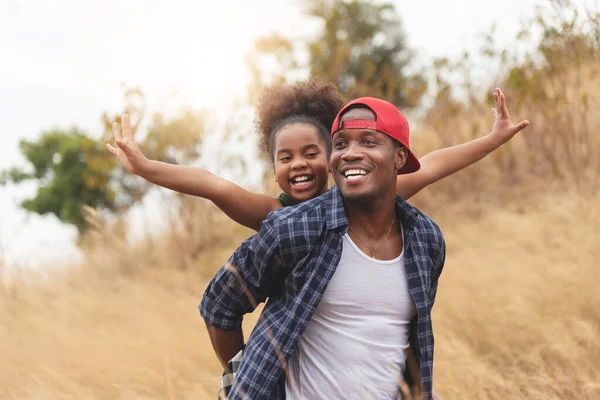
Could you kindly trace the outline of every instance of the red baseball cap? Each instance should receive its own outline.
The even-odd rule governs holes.
[[[363,97],[352,101],[344,106],[337,115],[331,129],[331,137],[338,131],[342,129],[371,129],[385,134],[392,138],[406,147],[408,151],[408,157],[406,162],[402,168],[398,171],[398,174],[405,174],[414,172],[420,169],[420,164],[418,160],[410,150],[409,141],[410,131],[408,121],[394,105],[386,101],[380,99],[369,97]],[[376,117],[375,121],[371,120],[362,120],[356,119],[352,120],[340,121],[340,116],[350,108],[357,105],[362,105],[373,111]]]

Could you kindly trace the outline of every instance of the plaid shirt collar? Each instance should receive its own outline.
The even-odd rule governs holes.
[[[328,196],[325,200],[326,224],[328,230],[334,230],[343,227],[345,232],[348,226],[348,222],[341,193],[335,184],[324,196]],[[404,228],[407,232],[415,225],[419,217],[419,211],[397,195],[395,197],[395,204],[396,212],[400,219]]]
[[[328,230],[333,230],[342,227],[347,231],[348,221],[345,212],[343,201],[341,195],[337,186],[333,186],[324,196],[326,196],[325,201],[326,225]]]

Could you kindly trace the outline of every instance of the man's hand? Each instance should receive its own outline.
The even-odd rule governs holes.
[[[516,125],[512,124],[506,105],[505,97],[502,91],[497,87],[494,93],[494,98],[496,101],[496,107],[492,109],[495,121],[491,132],[489,135],[500,145],[506,143],[520,131],[529,125],[529,121],[525,120]]]
[[[125,113],[121,118],[121,128],[117,122],[113,122],[112,129],[117,148],[108,143],[106,145],[107,149],[114,155],[117,156],[125,168],[131,173],[138,174],[146,167],[149,161],[142,153],[133,138],[133,130],[131,126],[129,116]]]

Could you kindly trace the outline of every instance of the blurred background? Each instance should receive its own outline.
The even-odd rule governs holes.
[[[89,2],[38,0],[0,2],[0,108],[4,125],[0,147],[0,399],[214,399],[220,370],[196,307],[211,276],[251,231],[231,222],[209,202],[154,187],[123,170],[103,145],[112,138],[109,125],[125,111],[131,115],[138,144],[149,158],[205,168],[250,189],[277,195],[269,165],[259,151],[253,123],[256,98],[266,84],[319,78],[336,84],[348,100],[366,94],[390,100],[409,116],[416,156],[486,135],[492,127],[493,88],[504,90],[513,122],[528,119],[532,125],[481,162],[422,191],[410,201],[439,222],[448,243],[448,255],[434,310],[436,345],[434,389],[446,399],[600,399],[600,271],[600,191],[600,4],[594,0],[418,1],[269,0],[205,2],[149,0]],[[258,317],[255,312],[245,320],[247,334]]]

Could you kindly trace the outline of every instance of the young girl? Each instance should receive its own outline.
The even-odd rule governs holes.
[[[180,192],[209,199],[234,221],[258,231],[260,224],[271,211],[300,203],[325,193],[328,189],[328,162],[332,148],[330,128],[343,103],[340,94],[333,85],[312,81],[291,85],[277,85],[267,88],[260,99],[257,109],[257,128],[261,135],[261,146],[268,154],[275,170],[275,178],[283,192],[277,198],[263,194],[250,192],[201,168],[181,166],[149,160],[143,155],[134,140],[128,115],[123,115],[121,121],[122,133],[117,123],[113,123],[113,132],[117,147],[107,144],[108,150],[117,157],[128,170],[155,184]],[[512,124],[507,110],[503,93],[497,88],[494,94],[496,104],[493,113],[495,119],[491,134],[464,144],[433,152],[419,159],[421,167],[417,172],[397,176],[397,194],[407,200],[425,187],[476,162],[509,140],[518,132],[527,126],[528,122],[524,121],[517,125]],[[221,381],[220,398],[225,398],[237,364],[241,358],[241,351],[226,365],[228,360],[220,360],[226,369]],[[419,371],[412,349],[407,350],[407,366],[414,382],[420,382]]]
[[[128,115],[123,115],[121,121],[122,133],[117,122],[113,123],[113,132],[117,147],[107,144],[107,149],[118,158],[129,171],[153,183],[178,192],[209,199],[234,221],[258,231],[260,224],[272,210],[297,204],[325,193],[328,188],[328,163],[331,150],[330,127],[343,104],[340,94],[333,85],[312,81],[288,85],[277,85],[267,88],[260,99],[257,109],[257,127],[261,136],[261,146],[268,154],[274,168],[275,178],[283,192],[278,198],[248,191],[201,168],[175,165],[146,159],[135,142]],[[476,162],[511,139],[518,132],[529,124],[526,120],[514,126],[510,120],[503,93],[497,88],[493,95],[497,102],[493,112],[495,120],[491,133],[473,141],[433,152],[419,159],[421,167],[417,172],[397,176],[397,192],[405,201],[427,186]]]

